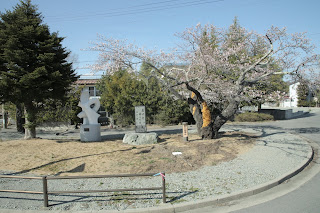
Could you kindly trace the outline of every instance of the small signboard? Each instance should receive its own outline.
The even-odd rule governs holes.
[[[136,106],[135,109],[135,129],[136,133],[142,133],[147,132],[146,123],[146,111],[145,106]]]

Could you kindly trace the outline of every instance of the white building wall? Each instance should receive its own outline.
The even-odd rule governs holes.
[[[301,84],[298,82],[289,86],[289,98],[285,100],[284,99],[283,106],[284,107],[298,107],[298,91],[297,93],[298,87]]]
[[[297,89],[298,91],[298,87],[300,84],[299,82],[291,85],[290,86],[289,88],[291,100],[292,101],[291,105],[292,103],[291,107],[298,107],[298,94]]]

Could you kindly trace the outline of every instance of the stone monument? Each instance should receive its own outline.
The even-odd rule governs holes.
[[[138,133],[143,133],[147,132],[146,123],[146,113],[145,106],[136,106],[135,109],[135,132]]]
[[[133,145],[154,144],[158,142],[158,134],[153,132],[147,132],[146,123],[146,111],[145,106],[136,106],[135,109],[135,133],[126,133],[123,139],[123,143],[125,143]]]
[[[100,128],[101,126],[98,122],[98,117],[100,116],[97,112],[100,107],[100,105],[99,98],[95,97],[93,97],[89,98],[89,90],[88,88],[84,88],[81,93],[80,100],[78,106],[82,108],[82,112],[81,112],[77,115],[79,118],[83,118],[83,123],[80,127],[80,137],[81,141],[87,141],[85,142],[94,141],[101,141],[101,132]]]

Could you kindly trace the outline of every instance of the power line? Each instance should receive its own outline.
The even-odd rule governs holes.
[[[179,0],[167,0],[165,1],[161,1],[153,3],[143,4],[131,6],[126,7],[114,8],[108,11],[114,11],[112,12],[119,11],[126,9],[127,10],[131,8],[133,9],[134,8],[138,8],[147,6],[151,5],[152,6],[160,4],[167,3],[169,2],[170,3],[178,1],[181,1]],[[86,17],[89,15],[81,16],[76,16],[70,15],[72,16],[65,16],[65,18],[71,18],[82,17]],[[89,16],[92,16],[101,15],[101,12],[100,13],[94,12]],[[46,16],[49,18],[53,18],[62,17],[59,15],[57,16]],[[106,12],[102,13],[102,14],[106,14]]]
[[[59,16],[53,17],[55,16],[49,16],[45,18],[54,19],[51,21],[74,21],[81,20],[89,18],[99,17],[108,18],[122,16],[146,13],[165,10],[172,9],[188,7],[214,3],[226,1],[224,0],[203,0],[189,1],[185,2],[185,1],[182,2],[178,0],[173,0],[169,1],[164,1],[156,3],[151,3],[142,5],[138,5],[130,7],[128,8],[138,8],[136,9],[132,9],[122,8],[126,10],[121,11],[122,10],[121,8],[109,10],[108,12],[83,15],[81,16]],[[164,4],[162,3],[170,3],[168,4],[156,7],[153,6],[160,4]]]

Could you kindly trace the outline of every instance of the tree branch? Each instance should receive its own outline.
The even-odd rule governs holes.
[[[266,36],[270,43],[270,48],[268,52],[262,57],[247,69],[243,72],[241,74],[239,78],[237,84],[238,82],[238,85],[244,84],[246,83],[245,79],[245,75],[253,69],[263,61],[269,56],[272,54],[273,50],[273,44],[271,40],[268,36],[267,34]]]
[[[195,93],[195,94],[197,98],[201,103],[205,101],[204,100],[202,96],[199,91],[194,88],[187,83],[185,83],[188,90],[189,90]]]
[[[174,95],[179,99],[184,100],[185,100],[186,102],[187,98],[178,93],[173,87],[181,85],[187,83],[185,82],[179,82],[178,84],[171,86],[168,85],[166,81],[165,81],[161,78],[159,78],[153,75],[149,77],[142,75],[146,78],[149,79],[153,77],[155,78],[166,88]],[[163,75],[161,71],[156,67],[152,64],[148,62],[144,62],[146,63],[156,70],[159,73]]]
[[[162,79],[160,79],[158,78],[162,85],[163,85],[174,95],[179,99],[181,100],[185,100],[186,102],[187,98],[180,94],[171,86],[167,85],[167,83]]]

